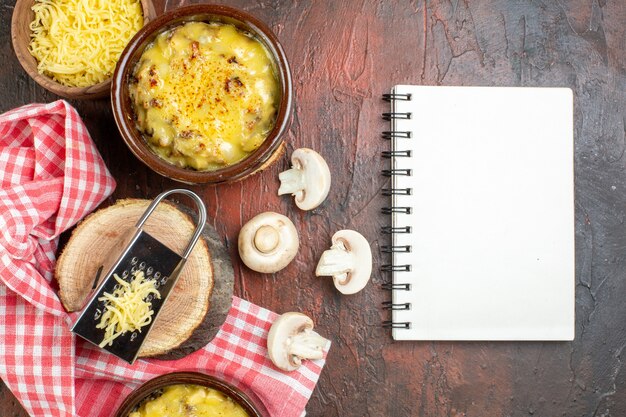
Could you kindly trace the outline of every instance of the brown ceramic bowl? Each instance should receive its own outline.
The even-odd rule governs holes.
[[[119,61],[114,75],[111,94],[114,117],[122,137],[134,155],[149,167],[161,175],[186,183],[205,183],[214,184],[239,180],[260,170],[272,163],[281,152],[284,138],[289,127],[292,105],[292,80],[286,56],[278,40],[269,27],[254,17],[240,10],[220,5],[200,4],[177,9],[160,16],[141,29],[129,43]],[[273,59],[281,88],[281,97],[274,127],[260,147],[242,160],[232,165],[214,171],[199,171],[178,167],[158,157],[151,149],[135,124],[134,112],[129,95],[128,81],[145,48],[161,33],[191,21],[218,22],[229,23],[252,34],[265,45]]]
[[[142,402],[150,397],[150,395],[167,386],[182,384],[192,384],[212,388],[220,391],[232,399],[245,410],[250,417],[264,417],[268,416],[267,410],[262,406],[260,401],[253,402],[249,396],[239,389],[225,382],[211,376],[199,373],[191,372],[177,372],[163,375],[148,381],[132,392],[123,402],[115,413],[115,417],[126,417],[139,406]]]
[[[12,16],[11,29],[11,34],[13,46],[17,57],[21,65],[31,78],[44,88],[60,96],[71,99],[78,99],[97,98],[106,96],[110,90],[111,79],[95,85],[87,87],[69,87],[59,83],[48,77],[38,72],[36,59],[29,53],[30,35],[31,35],[30,24],[34,19],[34,13],[31,9],[36,0],[17,0]],[[156,14],[153,4],[151,0],[141,0],[144,18],[144,24],[155,18]]]

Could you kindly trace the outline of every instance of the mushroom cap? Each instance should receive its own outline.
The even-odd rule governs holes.
[[[365,237],[356,231],[350,230],[339,230],[332,237],[332,243],[335,244],[339,242],[343,243],[347,251],[352,253],[355,261],[353,269],[348,274],[345,280],[341,280],[333,277],[334,285],[342,294],[353,294],[358,292],[364,288],[369,281],[372,270],[372,255],[369,243]]]
[[[293,259],[297,253],[299,246],[299,240],[297,231],[290,219],[281,214],[273,212],[264,212],[251,219],[241,228],[238,239],[238,248],[241,259],[246,266],[255,271],[263,273],[274,273],[286,267]]]
[[[291,160],[293,167],[304,171],[304,177],[305,189],[297,192],[295,195],[295,202],[298,208],[305,210],[312,210],[321,204],[326,198],[329,192],[331,183],[331,176],[329,168],[326,162],[320,154],[309,148],[299,148],[292,153]]]
[[[313,320],[304,314],[296,312],[288,312],[283,314],[276,319],[269,330],[267,347],[268,349],[268,354],[273,363],[279,368],[286,371],[292,371],[298,369],[301,364],[301,358],[294,356],[289,353],[290,341],[293,337],[301,333],[311,331],[314,326]]]

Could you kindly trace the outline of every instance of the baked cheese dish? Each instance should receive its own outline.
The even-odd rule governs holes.
[[[144,402],[137,411],[131,412],[128,417],[160,417],[164,416],[173,417],[248,417],[248,415],[242,407],[220,391],[211,388],[195,385],[181,385],[173,385],[163,388],[163,393],[157,397]]]
[[[152,150],[163,159],[179,167],[201,170],[215,170],[235,163],[243,159],[260,146],[274,127],[280,92],[274,61],[261,41],[230,24],[220,23],[189,22],[160,34],[144,51],[133,73],[129,88],[138,128],[145,136]]]

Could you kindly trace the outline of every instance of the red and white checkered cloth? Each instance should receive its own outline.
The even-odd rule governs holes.
[[[226,321],[213,341],[202,349],[182,359],[174,361],[138,360],[132,366],[74,336],[69,330],[69,318],[55,292],[52,279],[58,236],[99,205],[113,190],[115,185],[77,112],[64,100],[45,105],[28,105],[0,115],[0,282],[0,376],[32,416],[61,417],[109,417],[128,393],[143,381],[174,371],[198,371],[220,377],[247,391],[251,391],[272,416],[301,416],[319,377],[325,360],[308,361],[297,371],[284,373],[275,368],[267,357],[266,346],[267,333],[277,314],[235,297]]]

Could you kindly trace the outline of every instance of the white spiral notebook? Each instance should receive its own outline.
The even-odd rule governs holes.
[[[390,244],[382,247],[383,251],[391,252],[392,264],[381,266],[393,279],[383,287],[391,290],[391,302],[385,303],[392,312],[392,320],[386,323],[396,340],[570,340],[574,339],[575,317],[573,124],[573,98],[571,89],[561,88],[466,87],[437,87],[398,85],[385,98],[391,102],[391,111],[383,116],[391,122],[391,130],[382,134],[391,141],[391,150],[383,153],[392,163],[383,174],[391,177],[391,187],[382,192],[390,197],[390,207],[383,209],[392,216],[392,227],[383,230],[391,235]]]

